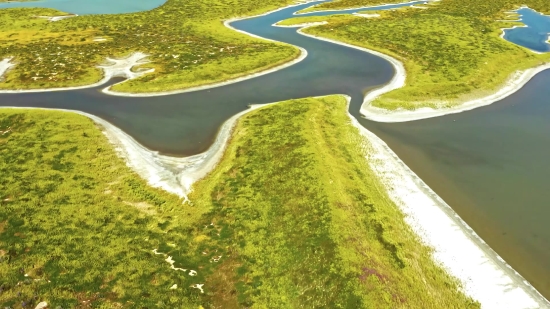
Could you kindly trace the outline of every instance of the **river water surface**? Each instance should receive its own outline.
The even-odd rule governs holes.
[[[148,148],[172,155],[185,156],[205,151],[209,147],[222,123],[251,104],[275,102],[295,98],[333,94],[346,94],[351,96],[350,112],[363,125],[387,142],[403,161],[452,207],[496,251],[546,297],[550,299],[550,229],[547,222],[550,218],[550,166],[547,162],[550,153],[550,71],[541,72],[521,90],[501,102],[464,113],[411,122],[393,124],[375,123],[361,118],[359,112],[364,92],[387,83],[395,73],[393,67],[383,59],[358,50],[313,39],[296,33],[296,29],[272,27],[273,23],[293,16],[293,13],[312,4],[304,4],[259,17],[231,23],[235,28],[264,37],[288,43],[305,48],[309,53],[306,59],[288,68],[250,80],[212,89],[181,94],[145,98],[108,96],[98,91],[105,86],[81,90],[37,93],[0,94],[0,105],[73,109],[94,114],[116,125]],[[365,11],[361,9],[346,12]]]

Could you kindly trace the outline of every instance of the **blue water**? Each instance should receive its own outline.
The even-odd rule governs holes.
[[[69,13],[81,15],[100,14],[111,14],[132,13],[150,10],[160,6],[166,2],[166,0],[44,0],[40,1],[14,2],[4,3],[0,3],[0,9],[5,8],[28,7],[33,7],[50,8]]]
[[[516,11],[520,16],[521,22],[525,24],[528,27],[522,27],[504,30],[505,34],[504,39],[516,44],[530,49],[537,52],[550,52],[550,46],[547,42],[550,32],[550,17],[537,12],[529,8],[523,8]]]

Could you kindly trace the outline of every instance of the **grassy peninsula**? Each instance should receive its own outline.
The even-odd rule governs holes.
[[[521,24],[513,21],[517,16],[506,13],[524,4],[542,13],[550,13],[550,2],[541,0],[527,0],[520,3],[512,0],[481,1],[473,0],[443,0],[422,6],[428,9],[402,8],[397,10],[375,12],[382,16],[375,18],[366,18],[357,16],[299,17],[284,21],[286,25],[315,21],[327,21],[328,24],[305,29],[305,33],[324,37],[375,50],[394,57],[403,63],[407,72],[406,86],[388,93],[374,101],[372,105],[388,109],[404,108],[411,109],[422,107],[446,107],[458,104],[473,98],[480,97],[493,93],[507,81],[514,72],[534,67],[550,61],[550,54],[537,54],[500,38],[503,28]],[[320,5],[317,9],[333,9],[332,5],[347,7],[359,7],[375,3],[368,0],[348,0]]]
[[[247,0],[225,1],[197,1],[169,0],[162,6],[150,11],[129,14],[109,15],[90,15],[74,17],[53,22],[41,17],[63,15],[67,13],[49,9],[17,8],[0,10],[0,59],[11,57],[17,65],[11,69],[0,83],[0,89],[16,89],[47,88],[84,85],[99,81],[103,72],[95,67],[104,62],[106,57],[123,57],[138,51],[148,54],[151,63],[139,67],[144,68],[155,68],[154,72],[114,87],[115,91],[136,92],[152,92],[173,90],[217,82],[245,75],[279,65],[299,56],[299,50],[291,46],[250,37],[229,29],[223,25],[223,20],[235,17],[255,15],[290,4],[292,0],[275,0],[263,1],[259,6],[256,1]]]
[[[315,11],[330,10],[337,10],[351,8],[363,7],[380,5],[387,4],[399,3],[408,2],[407,0],[333,0],[328,2],[324,2],[313,6],[300,11],[299,13],[303,13]]]
[[[208,176],[197,183],[187,205],[178,198],[148,186],[128,169],[93,123],[85,117],[64,112],[10,109],[0,109],[0,204],[0,305],[16,308],[46,300],[53,308],[95,307],[100,308],[265,308],[337,307],[348,308],[479,308],[478,304],[460,293],[456,282],[430,259],[430,249],[421,244],[405,223],[399,210],[389,199],[364,158],[369,149],[346,114],[346,101],[341,95],[288,101],[258,109],[239,120],[228,148],[219,166]]]

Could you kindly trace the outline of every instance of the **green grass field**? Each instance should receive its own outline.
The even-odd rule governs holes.
[[[374,105],[388,109],[430,107],[440,108],[459,104],[470,99],[487,95],[495,91],[516,71],[533,67],[550,61],[550,53],[539,55],[499,38],[502,29],[519,23],[497,21],[511,18],[504,13],[524,3],[539,12],[550,12],[550,1],[530,0],[519,3],[509,0],[486,1],[468,0],[444,0],[426,5],[429,9],[404,8],[393,11],[376,12],[381,14],[380,18],[365,18],[352,16],[312,17],[300,17],[285,21],[284,24],[288,24],[327,20],[329,24],[306,29],[306,33],[317,35],[372,49],[390,55],[403,62],[407,72],[406,86],[386,94],[373,102]],[[334,5],[351,6],[357,7],[372,4],[372,1],[352,0],[335,2]],[[328,8],[331,4],[322,4]]]
[[[460,293],[456,282],[431,260],[429,251],[407,227],[399,210],[389,199],[364,158],[368,148],[346,114],[346,101],[341,95],[282,102],[247,114],[238,123],[229,146],[219,166],[209,176],[195,184],[190,204],[183,204],[181,199],[159,190],[150,188],[119,159],[99,130],[85,117],[64,112],[10,109],[0,109],[0,267],[0,305],[15,308],[28,308],[40,301],[47,301],[54,308],[282,308],[322,307],[339,308],[479,308],[477,304]],[[175,267],[186,271],[171,269],[167,257],[172,256]]]
[[[289,4],[292,0],[275,0],[263,1],[260,5],[250,0],[186,1],[182,0],[169,0],[162,6],[150,11],[130,14],[110,15],[92,15],[80,16],[52,22],[36,16],[53,16],[66,14],[55,10],[22,8],[0,10],[0,59],[11,56],[17,64],[0,83],[0,89],[15,89],[46,88],[84,85],[96,82],[101,79],[102,72],[94,66],[104,63],[105,57],[122,57],[137,51],[149,54],[150,63],[140,67],[145,68],[155,68],[155,72],[132,81],[115,86],[113,90],[127,92],[153,92],[180,89],[222,81],[273,67],[300,56],[299,50],[292,46],[258,39],[230,30],[223,25],[223,20],[234,17],[255,15]]]

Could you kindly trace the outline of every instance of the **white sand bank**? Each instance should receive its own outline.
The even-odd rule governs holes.
[[[405,221],[420,238],[424,243],[434,249],[433,258],[439,264],[451,275],[458,279],[462,285],[465,294],[480,302],[482,309],[505,309],[550,308],[550,303],[543,297],[523,278],[507,264],[434,192],[399,159],[395,153],[379,138],[359,124],[357,120],[348,113],[352,123],[360,132],[364,136],[368,154],[366,158],[371,167],[386,189],[390,197],[402,211],[405,215]]]
[[[231,84],[236,83],[278,71],[295,64],[301,61],[306,58],[308,53],[305,49],[298,47],[300,50],[300,56],[291,61],[285,63],[279,66],[266,70],[236,78],[221,82],[194,87],[177,90],[169,91],[146,93],[133,93],[119,92],[113,91],[108,88],[105,88],[101,91],[106,94],[118,96],[135,97],[148,97],[169,95],[192,92],[197,91],[210,89]]]
[[[193,183],[207,175],[218,163],[222,157],[237,119],[249,112],[269,104],[262,105],[251,105],[250,108],[235,115],[226,121],[220,129],[214,142],[206,152],[192,156],[179,158],[162,155],[156,151],[152,151],[143,146],[125,132],[108,122],[94,115],[75,110],[55,109],[45,109],[48,110],[58,110],[72,112],[85,116],[93,120],[107,137],[119,155],[126,161],[127,165],[144,179],[153,187],[160,188],[184,198],[185,201]],[[1,108],[13,108],[32,109],[26,107],[0,107]]]
[[[413,110],[409,110],[399,109],[392,111],[380,108],[370,105],[373,100],[385,93],[404,86],[404,80],[401,85],[400,81],[394,81],[395,78],[387,85],[370,93],[365,97],[361,110],[362,115],[371,120],[381,122],[400,122],[411,121],[463,112],[494,103],[507,97],[519,90],[532,78],[537,74],[547,69],[550,69],[550,64],[546,64],[540,66],[522,71],[515,72],[503,86],[491,95],[471,100],[455,106],[448,108],[435,109],[426,107]]]
[[[104,71],[104,78],[94,84],[72,87],[40,89],[32,89],[10,90],[0,90],[0,93],[20,93],[41,92],[62,91],[89,88],[99,86],[107,82],[113,77],[123,77],[128,79],[132,79],[153,71],[153,69],[145,70],[136,72],[132,71],[133,67],[140,64],[149,63],[146,59],[147,54],[136,52],[127,57],[122,59],[106,58],[107,63],[98,66],[96,66]],[[5,58],[0,64],[0,78],[2,75],[2,63],[7,60]]]
[[[6,58],[1,61],[0,62],[0,80],[1,80],[3,75],[8,71],[10,67],[14,66],[14,64],[9,61],[13,58]]]
[[[96,83],[88,85],[73,87],[41,89],[9,90],[0,90],[0,93],[15,93],[56,91],[82,89],[94,87],[104,84],[112,77],[124,77],[128,79],[135,78],[147,73],[152,72],[153,69],[140,72],[132,72],[131,68],[137,64],[143,63],[147,55],[141,52],[137,52],[124,59],[115,59],[107,58],[108,61],[114,62],[114,64],[107,66],[97,66],[104,70],[104,78]],[[304,60],[307,56],[307,50],[296,46],[300,51],[300,55],[296,58],[273,68],[221,82],[177,90],[160,92],[144,93],[130,93],[111,91],[109,86],[101,91],[106,94],[119,96],[138,97],[145,97],[169,95],[204,90],[240,82],[281,70]],[[280,42],[261,37],[250,33],[233,28],[230,24],[235,21],[253,18],[270,14],[274,12],[307,3],[317,2],[321,0],[313,0],[311,1],[303,1],[281,8],[276,9],[259,15],[234,18],[224,21],[224,25],[228,28],[255,38],[280,43]],[[0,62],[0,78],[2,75],[2,62]]]
[[[378,8],[378,7],[382,8],[388,6],[392,6],[400,4],[404,4],[403,5],[416,2],[420,1],[418,0],[411,0],[413,1],[398,3],[390,3],[375,5],[360,7],[362,6],[356,7],[351,7],[340,9],[322,9],[320,10],[303,12],[303,10],[296,12],[293,13],[293,15],[303,15],[317,13],[327,13],[325,12],[335,13],[335,14],[341,11],[356,10],[368,9],[373,8]],[[426,0],[424,4],[426,4],[430,2],[436,2],[441,0]],[[315,1],[310,1],[313,2],[317,2]]]
[[[37,18],[41,18],[49,20],[51,22],[53,22],[61,20],[68,18],[79,16],[76,14],[70,14],[72,15],[54,16],[36,16]]]

